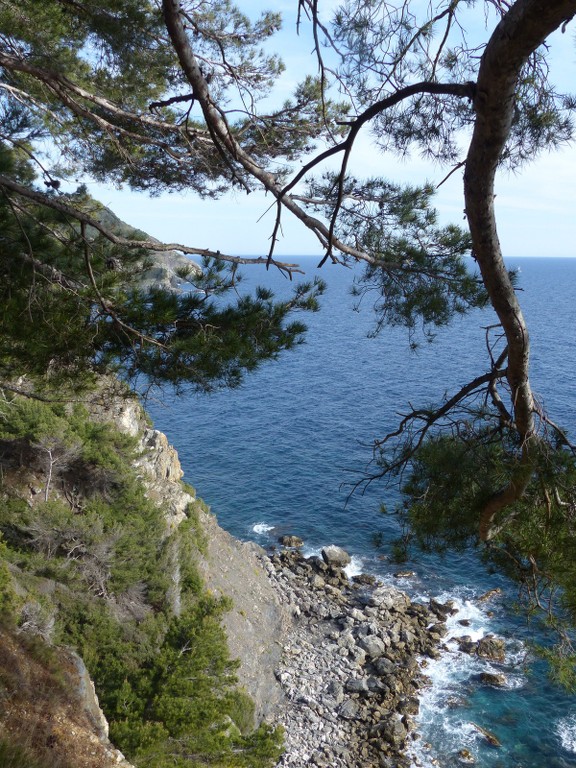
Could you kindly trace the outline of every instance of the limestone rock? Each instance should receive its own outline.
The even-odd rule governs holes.
[[[374,734],[376,734],[395,748],[401,748],[405,743],[408,736],[408,732],[403,722],[398,718],[387,718],[379,722],[374,730]]]
[[[482,657],[502,662],[505,657],[505,644],[503,640],[495,637],[492,635],[487,635],[487,636],[479,640],[477,646],[477,654]]]
[[[472,722],[471,724],[486,740],[491,746],[498,748],[502,746],[499,740],[493,733],[486,729],[476,723]]]
[[[439,638],[429,629],[438,618],[426,606],[413,603],[398,589],[378,583],[358,589],[354,583],[347,580],[341,568],[314,557],[307,559],[294,549],[272,553],[270,560],[276,571],[270,576],[277,586],[280,602],[297,603],[302,610],[298,621],[291,629],[277,673],[285,694],[272,723],[285,727],[285,752],[276,768],[301,768],[305,765],[328,765],[332,768],[383,768],[409,768],[410,760],[405,754],[409,734],[414,732],[413,716],[418,712],[417,690],[425,683],[417,657],[430,651]],[[326,583],[323,590],[314,589],[318,576]]]
[[[232,609],[225,614],[222,622],[227,634],[231,658],[239,658],[241,665],[236,674],[256,703],[256,719],[266,717],[277,704],[282,695],[281,688],[274,674],[278,666],[281,654],[281,641],[292,621],[289,611],[281,605],[267,575],[263,562],[266,557],[264,550],[254,543],[242,543],[219,527],[215,518],[210,513],[200,512],[199,522],[206,535],[206,551],[199,555],[198,567],[203,580],[212,591],[232,598]]]
[[[344,701],[341,707],[339,712],[340,716],[346,720],[353,720],[358,718],[359,712],[359,707],[357,703],[351,699],[347,699],[349,700]]]
[[[186,512],[190,503],[194,501],[194,497],[184,491],[180,482],[184,474],[176,450],[170,445],[166,436],[161,432],[157,430],[146,428],[141,439],[141,457],[135,462],[147,487],[147,494],[152,501],[163,507],[168,525],[168,530],[174,530],[186,517]]]
[[[500,595],[503,591],[499,588],[495,588],[488,591],[479,597],[477,598],[477,602],[482,603],[492,599],[493,598]]]
[[[370,574],[361,573],[353,576],[352,579],[354,583],[362,585],[366,585],[371,586],[375,585],[377,580],[374,575]]]
[[[281,545],[288,547],[302,547],[304,543],[302,539],[295,535],[282,535],[278,540]]]
[[[386,647],[383,641],[378,637],[374,635],[369,635],[359,639],[358,644],[366,653],[371,659],[376,659],[384,654]]]
[[[328,565],[335,566],[342,568],[351,563],[351,556],[343,549],[335,545],[331,545],[324,548],[320,551],[324,560]]]
[[[506,676],[500,673],[496,673],[482,672],[479,677],[480,681],[484,684],[496,687],[506,687]]]

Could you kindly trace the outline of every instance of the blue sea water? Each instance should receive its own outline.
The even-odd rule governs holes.
[[[319,313],[304,317],[309,327],[306,343],[250,376],[241,388],[208,396],[166,397],[146,402],[158,428],[166,432],[177,449],[188,480],[211,507],[222,526],[241,539],[254,539],[266,547],[284,533],[301,535],[310,554],[329,542],[341,545],[354,555],[354,566],[397,584],[416,598],[434,596],[455,599],[460,609],[449,628],[453,636],[496,633],[507,640],[508,653],[505,665],[488,664],[457,653],[456,643],[447,643],[452,650],[426,669],[434,684],[423,694],[419,725],[422,737],[413,749],[413,765],[462,766],[459,750],[468,749],[481,768],[576,768],[576,699],[551,686],[541,665],[531,658],[527,645],[535,629],[513,611],[516,590],[500,575],[487,572],[474,551],[441,557],[415,552],[403,568],[414,572],[414,577],[394,579],[397,568],[390,560],[391,542],[400,534],[397,516],[381,514],[381,502],[392,510],[399,499],[396,492],[377,481],[351,495],[352,485],[369,466],[371,442],[393,428],[408,403],[423,405],[434,402],[486,370],[484,328],[495,321],[489,310],[475,312],[439,332],[433,345],[424,341],[416,352],[410,352],[406,331],[389,328],[376,338],[367,338],[374,321],[367,301],[356,312],[350,290],[352,271],[327,264],[320,273],[329,285]],[[531,331],[533,386],[552,419],[576,433],[574,298],[576,294],[576,259],[518,259],[508,265],[519,270],[520,299]],[[272,284],[279,294],[291,288],[280,274],[252,268],[246,271],[247,284]],[[477,678],[482,670],[504,672],[508,681],[504,690],[479,685]],[[501,748],[490,747],[474,724],[493,732],[502,744]],[[497,586],[504,591],[495,601],[478,604],[477,597]],[[315,259],[303,258],[308,277],[315,275]]]

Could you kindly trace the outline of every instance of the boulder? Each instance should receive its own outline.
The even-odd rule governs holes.
[[[409,696],[400,700],[396,708],[399,713],[403,715],[418,715],[420,707],[419,699],[414,696]]]
[[[409,607],[411,602],[407,595],[396,588],[385,585],[381,585],[374,590],[368,599],[368,605],[383,610],[392,610],[401,613],[406,611]]]
[[[349,554],[343,549],[334,545],[330,545],[321,549],[321,553],[324,560],[328,565],[342,568],[350,564],[351,558]]]
[[[310,578],[310,582],[311,586],[315,589],[322,589],[326,586],[326,582],[321,576],[317,574],[313,574]]]
[[[397,665],[388,658],[381,657],[376,660],[374,667],[379,675],[384,676],[392,675],[396,673],[397,669]]]
[[[495,588],[488,591],[476,599],[478,603],[482,603],[492,599],[493,598],[500,595],[502,591],[500,588]]]
[[[505,644],[503,640],[492,635],[488,635],[478,641],[474,641],[467,635],[456,639],[458,643],[461,651],[472,655],[475,654],[483,658],[499,662],[503,662],[505,658]]]
[[[304,543],[300,537],[293,535],[282,535],[278,540],[281,545],[289,547],[302,547]]]
[[[432,597],[429,604],[430,610],[439,618],[443,620],[457,612],[453,601],[448,601],[445,603],[441,603],[433,598]]]
[[[479,640],[477,646],[477,655],[489,659],[502,662],[505,657],[505,644],[503,640],[495,637],[492,635],[487,635],[487,636]]]
[[[327,688],[327,692],[330,697],[334,698],[337,704],[343,703],[344,697],[344,688],[342,684],[338,681],[333,680],[329,683]]]
[[[345,684],[345,688],[346,692],[351,693],[368,693],[369,690],[367,680],[363,678],[349,678]]]
[[[386,650],[386,647],[383,641],[378,637],[374,635],[368,635],[364,637],[361,637],[358,641],[358,645],[365,651],[369,658],[376,659],[382,656]]]
[[[376,577],[370,574],[361,573],[352,577],[353,582],[357,584],[362,585],[372,586],[376,584]]]
[[[505,674],[482,672],[479,677],[480,681],[484,684],[496,687],[506,687],[506,678]]]
[[[400,719],[388,717],[378,723],[372,731],[373,735],[377,735],[389,744],[396,749],[401,749],[404,745],[408,736],[408,732],[404,724]]]
[[[339,713],[342,718],[346,720],[353,720],[358,719],[360,712],[360,707],[354,700],[348,699],[341,705]]]
[[[498,739],[493,733],[486,729],[476,723],[472,722],[471,724],[486,740],[491,746],[498,748],[502,746],[500,741]]]

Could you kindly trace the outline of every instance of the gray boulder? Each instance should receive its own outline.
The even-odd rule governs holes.
[[[386,650],[386,647],[383,641],[378,637],[374,635],[369,635],[359,639],[358,644],[366,653],[371,659],[376,659],[382,656]]]
[[[334,545],[330,545],[323,548],[321,552],[323,559],[328,565],[342,568],[350,564],[351,558],[349,554],[343,549]]]

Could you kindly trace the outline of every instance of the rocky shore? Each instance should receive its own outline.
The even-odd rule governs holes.
[[[432,601],[427,605],[413,603],[406,594],[391,586],[383,585],[370,576],[347,577],[344,569],[349,559],[337,546],[322,550],[322,557],[304,558],[298,549],[284,549],[263,560],[280,602],[294,617],[294,625],[284,641],[284,651],[276,673],[285,697],[276,711],[274,722],[285,727],[285,753],[278,765],[283,767],[307,765],[336,768],[401,768],[411,765],[405,751],[412,740],[418,738],[413,720],[419,709],[418,690],[428,682],[417,659],[436,655],[446,631],[445,619],[453,607]]]

